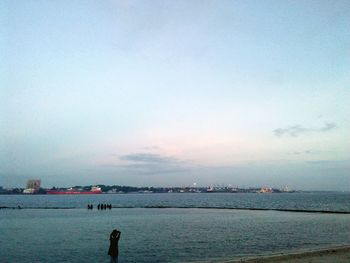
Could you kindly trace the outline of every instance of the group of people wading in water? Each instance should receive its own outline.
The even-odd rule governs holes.
[[[98,210],[104,210],[108,209],[111,210],[112,209],[112,205],[110,204],[98,204],[97,207]]]
[[[97,207],[98,210],[104,210],[108,209],[110,210],[112,209],[112,205],[110,204],[98,204]],[[87,207],[88,210],[93,210],[94,207],[93,204],[88,204]]]

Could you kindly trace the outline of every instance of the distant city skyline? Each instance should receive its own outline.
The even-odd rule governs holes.
[[[0,186],[24,187],[28,179],[40,178],[44,187],[100,184],[142,186],[173,186],[227,184],[239,186],[258,186],[281,187],[286,185],[293,189],[308,190],[350,190],[350,5],[349,1],[195,1],[67,1],[13,1],[5,0],[0,2]]]

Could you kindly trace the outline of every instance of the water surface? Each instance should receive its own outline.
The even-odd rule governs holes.
[[[0,196],[0,206],[15,206],[19,204],[24,207],[71,207],[75,209],[0,209],[0,262],[108,262],[108,238],[112,228],[119,228],[122,233],[120,244],[120,262],[169,262],[222,261],[226,259],[236,259],[244,257],[328,247],[330,246],[350,244],[350,215],[309,213],[299,213],[272,211],[253,211],[220,209],[237,206],[272,207],[341,210],[349,210],[349,195],[331,193],[322,197],[318,194],[254,195],[214,194],[144,194],[77,196]],[[133,208],[118,208],[102,211],[84,209],[88,201],[96,204],[100,202],[112,203],[116,207],[135,207]],[[159,205],[173,206],[185,206],[191,208],[144,208]],[[191,207],[205,205],[219,209],[200,209]]]

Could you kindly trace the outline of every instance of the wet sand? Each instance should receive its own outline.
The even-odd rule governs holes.
[[[262,257],[259,258],[243,259],[231,261],[226,261],[225,263],[245,262],[250,263],[350,263],[350,246],[345,246],[343,247],[338,247],[326,249],[298,253],[284,254]]]

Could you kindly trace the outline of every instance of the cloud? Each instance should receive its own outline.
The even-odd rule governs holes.
[[[120,169],[127,170],[139,174],[163,174],[185,172],[191,170],[191,164],[187,161],[181,160],[174,157],[159,155],[161,154],[147,153],[132,153],[134,154],[123,155],[119,157],[119,160],[126,162],[126,164],[115,165],[115,167],[122,168]]]
[[[306,132],[308,130],[304,128],[303,129],[300,125],[296,125],[294,126],[290,126],[287,128],[283,128],[285,129],[280,128],[273,130],[274,134],[279,137],[284,135],[286,134],[295,137]]]
[[[309,154],[313,154],[314,152],[310,150],[307,150],[303,151],[295,151],[289,154],[298,155]]]
[[[178,162],[178,160],[177,159],[172,157],[162,156],[158,154],[150,153],[136,153],[127,155],[120,156],[120,158],[118,159],[125,161],[138,162],[147,163],[158,164],[163,163],[161,164],[167,163],[171,163]]]
[[[145,150],[148,151],[156,151],[161,149],[157,146],[147,146],[142,148]]]
[[[336,128],[337,125],[334,123],[325,123],[325,126],[318,131],[325,132],[331,130],[335,128]]]
[[[280,128],[273,130],[273,132],[276,136],[280,137],[286,135],[290,136],[295,137],[305,134],[310,133],[314,133],[327,132],[332,130],[338,126],[334,123],[325,123],[323,127],[317,128],[305,128],[300,125],[288,126],[290,127],[284,128]]]
[[[342,165],[349,166],[350,162],[350,160],[346,159],[341,159],[343,160],[314,160],[306,161],[304,162],[308,164],[323,165]]]

